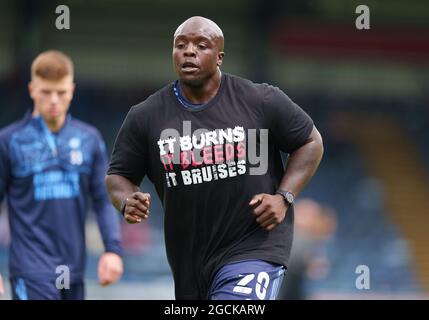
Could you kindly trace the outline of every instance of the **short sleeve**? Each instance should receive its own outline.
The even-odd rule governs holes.
[[[313,121],[306,112],[295,103],[282,91],[279,88],[268,85],[264,85],[264,97],[263,102],[264,112],[269,131],[269,137],[283,152],[290,153],[305,144],[313,128]]]
[[[107,173],[108,175],[115,174],[123,176],[138,186],[139,186],[147,170],[145,138],[141,133],[142,131],[141,124],[139,124],[135,107],[132,107],[128,113],[117,135],[113,149],[111,159]]]

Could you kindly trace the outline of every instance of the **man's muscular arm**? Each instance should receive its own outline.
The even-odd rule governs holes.
[[[319,165],[323,155],[323,142],[320,134],[314,126],[313,129],[305,144],[290,154],[289,160],[279,188],[283,190],[287,190],[291,192],[296,196],[302,191],[307,183],[311,180]],[[253,197],[249,204],[254,207],[254,214],[258,223],[267,230],[270,231],[284,220],[288,206],[281,195],[258,194]]]
[[[123,213],[124,217],[128,223],[138,223],[142,221],[141,218],[146,219],[148,218],[150,203],[150,194],[140,192],[139,187],[134,184],[123,176],[113,174],[105,176],[105,185],[111,201],[115,208],[120,211],[122,201],[125,201],[125,209]]]

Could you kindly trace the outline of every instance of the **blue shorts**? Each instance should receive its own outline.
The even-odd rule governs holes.
[[[83,282],[71,283],[69,289],[56,289],[55,280],[37,280],[19,277],[9,279],[11,283],[12,298],[15,300],[84,300],[84,286]]]
[[[216,274],[212,282],[208,297],[209,300],[274,300],[276,299],[284,277],[285,267],[281,265],[259,260],[245,260],[243,261],[235,262],[224,265]]]

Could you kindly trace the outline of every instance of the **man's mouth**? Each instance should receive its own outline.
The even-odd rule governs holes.
[[[184,62],[181,67],[182,71],[188,73],[192,73],[198,70],[199,69],[197,65],[191,62]]]
[[[58,109],[54,108],[50,108],[52,109],[48,109],[50,110],[48,111],[50,115],[57,115],[59,113]]]

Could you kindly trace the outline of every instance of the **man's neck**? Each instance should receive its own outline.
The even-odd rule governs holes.
[[[47,127],[51,132],[55,133],[59,131],[63,126],[66,120],[66,115],[60,117],[54,120],[50,121],[48,121],[42,117],[40,115],[40,114],[35,111],[34,110],[32,116],[39,116],[42,118]]]
[[[186,84],[179,80],[180,89],[181,93],[185,99],[194,104],[204,104],[210,101],[217,93],[220,87],[221,81],[221,73],[219,69],[215,75],[202,84],[200,87],[194,87]]]
[[[60,119],[57,119],[53,121],[49,122],[48,122],[45,120],[44,120],[49,130],[54,133],[58,132],[63,126],[65,122],[65,116]]]

